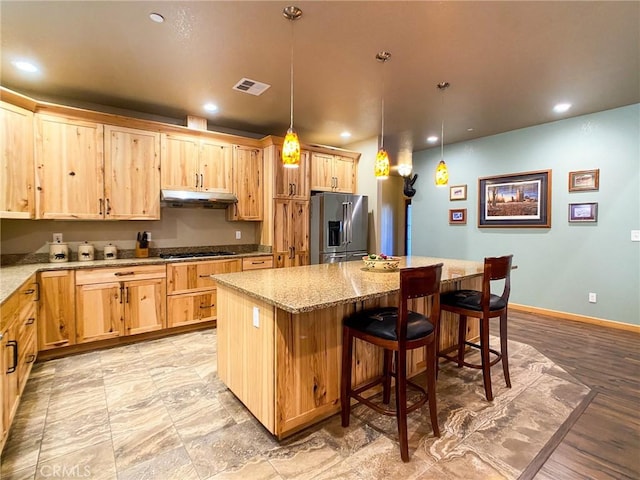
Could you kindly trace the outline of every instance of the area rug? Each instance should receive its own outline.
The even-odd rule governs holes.
[[[441,437],[436,439],[432,433],[427,406],[409,416],[409,445],[411,461],[405,464],[400,460],[396,422],[394,417],[383,416],[363,406],[353,408],[350,429],[342,429],[339,418],[333,417],[314,432],[305,432],[289,443],[297,451],[316,436],[322,436],[328,445],[352,451],[346,459],[326,468],[323,473],[299,470],[302,477],[320,479],[348,478],[353,479],[463,479],[467,480],[518,479],[545,446],[548,442],[561,440],[556,433],[588,397],[590,390],[532,347],[516,342],[509,342],[509,354],[512,388],[506,388],[501,367],[497,364],[492,370],[494,402],[486,402],[481,371],[464,368],[459,369],[450,362],[442,363],[437,384],[438,413]],[[496,338],[491,338],[492,345],[500,341]]]

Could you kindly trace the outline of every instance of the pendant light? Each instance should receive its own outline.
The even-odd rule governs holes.
[[[444,91],[451,85],[447,82],[442,82],[437,84],[437,88],[441,91],[443,95],[443,99],[442,103],[443,107],[443,116],[441,130],[441,159],[436,169],[435,176],[435,182],[436,186],[446,186],[448,182],[449,175],[447,166],[444,160]]]
[[[287,168],[298,168],[300,163],[300,143],[297,134],[293,128],[293,104],[294,96],[293,92],[294,88],[293,39],[293,22],[302,15],[302,10],[295,6],[289,6],[284,8],[283,13],[284,17],[291,21],[291,48],[290,71],[290,125],[285,137],[282,149],[282,158],[283,166]]]
[[[390,163],[388,154],[384,148],[384,72],[382,78],[382,90],[381,113],[381,127],[380,146],[375,159],[374,169],[375,177],[380,180],[384,180],[388,178],[390,171]],[[384,64],[390,58],[391,54],[385,51],[382,51],[376,54],[376,59]]]

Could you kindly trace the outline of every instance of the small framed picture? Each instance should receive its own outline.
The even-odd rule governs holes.
[[[449,224],[462,224],[462,225],[466,224],[467,210],[465,209],[449,209]]]
[[[573,203],[569,205],[569,222],[597,222],[597,211],[598,203]]]
[[[578,191],[597,191],[599,188],[599,169],[592,169],[594,170],[573,171],[569,173],[569,192]]]
[[[467,186],[466,184],[464,185],[460,185],[450,186],[450,201],[462,200],[466,200],[467,198]]]

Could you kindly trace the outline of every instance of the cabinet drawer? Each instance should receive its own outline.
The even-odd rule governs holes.
[[[21,310],[21,314],[18,320],[18,340],[21,344],[31,337],[35,338],[36,326],[36,317],[37,307],[35,302],[31,302],[26,309]]]
[[[256,269],[260,269],[273,268],[273,256],[260,256],[258,257],[249,257],[243,258],[242,265],[242,270],[244,271]]]
[[[216,287],[216,283],[210,276],[214,274],[237,272],[241,271],[242,267],[242,262],[238,259],[230,259],[226,260],[204,261],[172,263],[167,265],[167,293],[170,295],[208,290]]]
[[[118,281],[140,280],[158,278],[164,278],[166,275],[166,270],[164,265],[150,265],[146,266],[135,266],[116,268],[81,269],[76,271],[76,285],[103,283]]]
[[[216,290],[200,292],[170,296],[167,300],[167,307],[168,327],[173,327],[192,324],[217,319]]]

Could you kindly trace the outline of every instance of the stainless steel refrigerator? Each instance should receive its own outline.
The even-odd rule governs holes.
[[[320,193],[311,197],[310,260],[311,264],[328,263],[356,260],[360,260],[367,252],[368,218],[368,197],[363,195],[357,195],[334,193]]]

